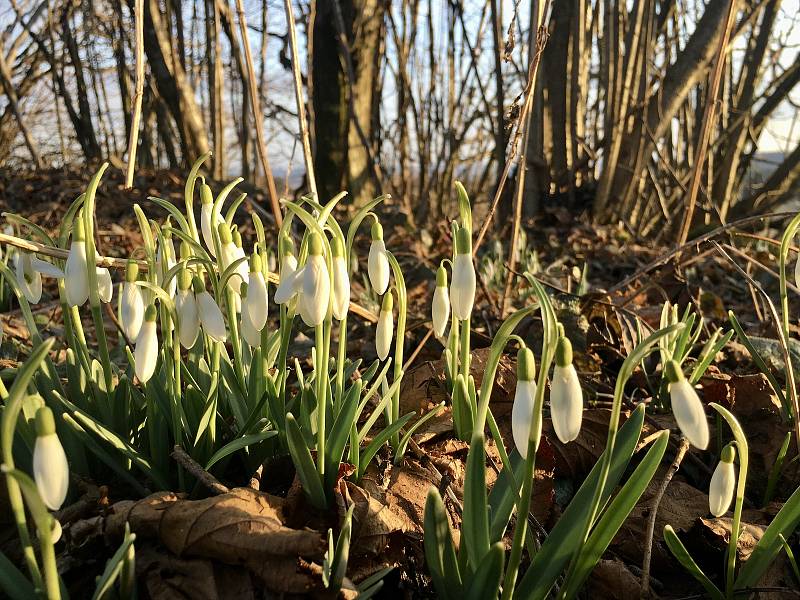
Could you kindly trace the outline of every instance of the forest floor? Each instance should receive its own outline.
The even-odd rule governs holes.
[[[580,438],[566,446],[558,441],[547,418],[536,465],[533,510],[536,537],[543,540],[604,448],[616,373],[637,339],[637,319],[646,327],[657,328],[664,301],[692,306],[705,320],[700,346],[716,328],[729,329],[727,311],[732,309],[776,373],[782,373],[782,359],[776,340],[776,325],[759,293],[731,263],[732,258],[778,303],[776,240],[785,221],[751,222],[713,237],[721,245],[690,245],[662,265],[647,268],[673,249],[635,240],[618,226],[594,227],[587,219],[560,209],[546,209],[542,217],[526,225],[527,249],[522,258],[547,287],[575,348],[577,367],[587,401]],[[59,512],[67,551],[58,567],[71,589],[89,589],[115,547],[126,518],[134,525],[141,596],[156,598],[260,598],[263,583],[295,572],[281,562],[247,562],[247,548],[237,547],[235,514],[260,514],[267,506],[286,527],[325,535],[338,517],[318,514],[305,505],[289,459],[268,462],[258,473],[230,472],[218,477],[221,487],[199,489],[181,514],[182,525],[216,532],[187,551],[160,522],[165,505],[188,501],[164,490],[142,500],[112,480],[76,482],[83,496]],[[378,597],[434,597],[423,558],[422,525],[425,497],[430,485],[451,488],[454,499],[446,503],[457,529],[468,445],[454,437],[448,408],[415,438],[407,461],[395,467],[384,454],[359,485],[342,484],[339,492],[356,504],[348,577],[356,583],[385,566],[393,566]],[[763,503],[767,480],[789,426],[782,418],[780,404],[744,347],[733,339],[718,355],[701,383],[703,402],[717,401],[738,416],[748,436],[751,464],[738,554],[744,561],[797,480],[797,465],[783,472],[772,501]],[[670,523],[712,580],[721,581],[731,518],[709,517],[707,488],[725,433],[718,436],[712,420],[712,442],[708,451],[690,449],[659,503],[652,545],[652,590],[663,598],[687,597],[702,591],[671,557],[660,532]],[[385,243],[398,257],[407,279],[409,308],[406,356],[415,356],[401,387],[401,413],[426,411],[446,398],[440,342],[427,337],[435,267],[452,250],[447,227],[426,237],[408,230],[402,215],[390,208]],[[671,429],[670,445],[660,470],[589,579],[586,598],[637,598],[652,501],[681,443],[672,414],[649,410],[642,439],[660,429]],[[138,202],[150,218],[162,219],[167,215],[146,197],[152,193],[183,206],[183,173],[140,171],[133,192],[121,190],[121,175],[111,170],[96,197],[100,254],[127,257],[141,242],[131,204]],[[50,232],[57,230],[67,205],[85,188],[88,171],[53,171],[28,175],[0,172],[0,210],[22,214]],[[505,284],[492,240],[481,251],[482,274],[473,321],[473,373],[479,387],[488,347],[501,321],[499,310]],[[516,382],[512,350],[501,362],[491,406],[503,433],[510,441],[510,410]],[[18,309],[0,315],[5,331],[0,367],[10,369],[25,357],[29,337]],[[658,396],[660,375],[654,374],[656,356],[632,378],[625,395],[625,412]],[[762,582],[761,598],[798,598],[788,561],[781,555]],[[375,359],[373,325],[353,318],[350,348],[368,363]],[[61,318],[51,288],[34,311],[45,335],[59,335]],[[17,557],[16,539],[2,486],[0,501],[0,550]],[[520,333],[540,356],[541,320],[535,316],[524,321]],[[353,299],[372,311],[378,310],[358,275],[353,277]],[[511,305],[520,306],[527,300],[522,277],[513,279]],[[494,482],[501,464],[490,442],[487,481]],[[355,245],[365,266],[368,243],[366,236]],[[247,188],[255,205],[267,206],[263,193]],[[490,234],[491,239],[509,240],[508,231]],[[787,456],[798,455],[793,440]],[[109,335],[117,335],[109,319]]]

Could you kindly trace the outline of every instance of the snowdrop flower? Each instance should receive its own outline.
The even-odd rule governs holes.
[[[678,363],[671,359],[665,366],[665,373],[669,383],[668,387],[670,395],[673,414],[682,433],[689,441],[693,445],[699,449],[706,449],[709,442],[709,430],[703,405],[693,387],[685,378]]]
[[[239,288],[242,283],[249,283],[249,274],[247,257],[244,251],[241,234],[237,229],[233,229],[232,234],[234,244],[233,255],[234,261],[240,261],[235,269],[239,276],[231,279],[231,284],[236,292],[239,293]]]
[[[126,268],[125,281],[119,285],[121,286],[119,301],[119,320],[125,336],[128,340],[136,340],[142,325],[144,318],[145,307],[144,300],[140,287],[136,285],[139,267],[135,261],[129,260]]]
[[[223,271],[228,269],[231,265],[242,259],[246,258],[243,250],[241,247],[241,237],[238,236],[239,245],[235,244],[233,233],[226,223],[221,223],[218,227],[221,257],[219,257],[221,268]],[[227,282],[228,287],[238,295],[240,295],[240,287],[243,282],[248,282],[248,269],[246,260],[241,260],[234,269],[235,275],[230,277]]]
[[[331,290],[330,277],[323,253],[323,246],[322,241],[318,233],[312,231],[309,236],[309,253],[306,264],[303,269],[301,283],[300,314],[305,324],[311,327],[315,327],[323,322],[328,312],[328,307],[331,300]]]
[[[376,331],[376,349],[378,357],[381,361],[386,359],[389,354],[392,341],[394,324],[393,317],[393,297],[392,293],[387,293],[383,298],[382,305],[379,316]]]
[[[100,300],[104,303],[110,303],[113,296],[113,283],[109,269],[104,267],[96,267],[96,276],[98,288],[98,295]]]
[[[275,303],[284,304],[293,298],[296,293],[295,278],[298,268],[297,260],[294,254],[294,246],[292,241],[288,235],[283,234],[279,242],[279,251],[281,258],[281,265],[279,277],[279,283],[274,296]]]
[[[184,348],[189,349],[194,346],[198,337],[200,329],[200,323],[196,299],[192,287],[192,278],[191,271],[185,268],[178,274],[178,289],[175,301],[178,320],[178,330],[180,342]]]
[[[558,341],[555,358],[556,365],[554,369],[550,393],[550,405],[552,422],[557,436],[562,443],[567,443],[576,439],[580,431],[583,413],[583,395],[576,371],[572,362],[572,347],[570,341],[562,335]]]
[[[370,282],[375,292],[380,296],[386,292],[389,284],[390,268],[385,245],[383,238],[383,229],[380,223],[376,221],[372,224],[371,235],[372,240],[368,257],[368,273]]]
[[[462,226],[456,236],[456,252],[453,264],[452,283],[450,289],[450,299],[454,316],[461,321],[469,319],[473,306],[476,288],[476,277],[472,257],[472,244],[469,230]]]
[[[82,219],[79,215],[73,226],[72,240],[64,271],[65,281],[65,294],[67,303],[71,306],[79,306],[85,304],[89,296],[89,291],[85,237],[85,232]]]
[[[69,484],[69,468],[65,453],[56,432],[54,419],[52,411],[49,407],[43,406],[37,410],[35,419],[36,437],[33,454],[33,472],[36,485],[43,502],[51,510],[58,510],[65,500]]]
[[[527,456],[528,448],[530,438],[536,442],[534,448],[538,449],[539,440],[541,435],[541,415],[534,415],[534,406],[537,387],[535,381],[535,361],[532,351],[526,347],[521,347],[517,355],[517,384],[512,409],[512,432],[514,443],[520,455],[524,460]]]
[[[266,323],[268,315],[268,296],[267,285],[263,275],[261,258],[258,253],[253,253],[250,258],[249,265],[249,273],[247,289],[247,295],[242,291],[244,311],[248,313],[249,321],[258,333],[262,330]]]
[[[163,286],[168,272],[176,265],[175,250],[170,232],[164,232],[163,243],[159,245],[156,254],[155,264],[156,272],[156,282],[170,297],[174,298],[177,286],[177,282],[174,277],[170,280],[166,287]]]
[[[260,330],[257,329],[251,318],[249,310],[241,310],[241,332],[242,336],[251,347],[256,348],[260,346],[261,340]],[[242,295],[246,306],[247,304],[247,300],[252,290],[248,284],[244,283],[241,287]]]
[[[50,527],[50,542],[55,545],[61,538],[63,531],[60,522],[51,515],[49,515]],[[37,530],[37,537],[41,540],[41,532]]]
[[[39,259],[30,253],[22,250],[18,250],[13,254],[16,277],[21,290],[29,303],[36,304],[41,300],[42,290],[42,275],[58,278],[63,278],[65,273],[50,263]]]
[[[444,266],[440,266],[437,271],[436,278],[436,287],[433,294],[432,311],[432,320],[434,333],[439,340],[443,339],[450,315],[450,306],[449,293],[447,285],[447,273]]]
[[[333,274],[333,316],[338,320],[343,320],[347,315],[349,309],[350,293],[350,283],[347,265],[344,255],[344,250],[341,240],[337,237],[333,237],[331,244],[333,258],[332,262]]]
[[[227,339],[227,332],[221,310],[211,294],[205,290],[205,286],[199,276],[195,276],[193,280],[193,286],[197,305],[198,317],[203,330],[207,335],[216,341],[223,342]]]
[[[136,340],[134,353],[135,363],[135,374],[142,383],[146,383],[151,378],[155,371],[159,350],[157,335],[157,326],[156,324],[157,312],[154,304],[150,304],[146,309],[143,323]]]
[[[200,188],[201,202],[201,231],[204,243],[208,249],[211,256],[216,256],[216,250],[213,238],[213,230],[225,221],[218,210],[214,211],[213,206],[214,202],[212,193],[210,188],[207,184],[202,183]]]
[[[735,456],[735,449],[732,444],[728,444],[724,448],[721,454],[721,459],[714,472],[711,479],[709,491],[709,507],[710,511],[715,517],[719,517],[725,514],[728,510],[733,499],[736,480],[736,475],[733,463]]]

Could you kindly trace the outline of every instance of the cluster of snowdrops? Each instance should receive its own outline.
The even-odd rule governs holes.
[[[6,215],[18,234],[32,243],[7,246],[0,274],[16,295],[34,347],[8,390],[1,381],[3,464],[28,576],[2,556],[0,568],[17,586],[15,598],[28,592],[48,598],[64,597],[54,555],[62,528],[55,516],[70,492],[70,469],[93,478],[115,477],[136,494],[148,488],[192,490],[194,481],[182,468],[171,468],[169,454],[177,444],[206,470],[222,472],[236,460],[252,473],[268,457],[289,453],[308,501],[320,511],[331,508],[342,462],[357,482],[379,452],[401,464],[412,435],[443,408],[439,404],[420,417],[399,414],[407,302],[402,268],[384,242],[375,200],[354,214],[345,232],[332,214],[344,193],[322,205],[312,196],[282,203],[287,212],[273,247],[257,215],[251,214],[258,241],[246,249],[234,220],[245,196],[230,199],[238,180],[215,194],[198,173],[207,155],[196,162],[185,185],[185,211],[159,198],[150,198],[168,214],[163,223],[150,219],[134,206],[144,242],[124,265],[117,295],[118,343],[107,340],[102,304],[113,302],[113,277],[95,248],[94,199],[105,166],[68,210],[57,239],[19,215]],[[528,514],[544,414],[549,411],[557,437],[565,444],[579,437],[584,400],[570,345],[543,285],[529,273],[524,274],[536,301],[512,314],[495,334],[479,389],[470,370],[470,323],[476,291],[471,207],[465,189],[457,183],[459,214],[452,222],[453,254],[438,267],[431,307],[433,332],[442,345],[455,435],[470,442],[464,486],[460,544],[456,547],[441,492],[430,488],[423,523],[426,560],[434,586],[441,597],[573,598],[648,485],[665,453],[669,432],[662,431],[634,456],[643,425],[645,405],[639,405],[620,428],[624,384],[649,353],[659,349],[670,408],[683,435],[700,450],[709,446],[709,424],[694,384],[730,335],[705,343],[687,379],[683,368],[700,332],[688,310],[680,319],[676,307],[665,306],[661,328],[641,340],[619,371],[605,451],[545,541],[541,544],[527,531]],[[729,579],[721,589],[703,574],[669,526],[663,535],[676,556],[716,598],[728,597],[736,587],[755,583],[774,553],[787,519],[732,579],[747,464],[746,440],[735,417],[720,405],[711,405],[729,424],[735,440],[718,450],[718,463],[710,483],[709,510],[715,517],[726,513],[736,496]],[[369,365],[347,355],[347,322],[351,307],[350,278],[359,263],[353,244],[360,225],[369,223],[371,240],[367,261],[368,283],[381,299],[374,340],[378,360]],[[513,445],[505,446],[489,404],[498,364],[509,343],[517,345],[517,382],[512,414]],[[41,338],[29,306],[42,300],[42,277],[56,277],[64,321],[63,359],[54,364],[54,340]],[[135,533],[128,533],[98,582],[96,597],[134,595]],[[339,527],[336,541],[330,529],[322,585],[336,590],[344,584],[349,550],[351,509]],[[532,350],[514,329],[537,310],[544,328],[538,374]],[[491,492],[487,493],[485,431],[488,425],[504,467]],[[298,330],[311,332],[314,342],[309,357],[289,357],[290,343]],[[95,342],[88,342],[81,308],[88,304]],[[38,557],[31,539],[25,504],[38,536]],[[360,593],[367,598],[380,587],[374,582]],[[733,463],[740,454],[739,487]],[[193,205],[200,198],[199,229]],[[526,548],[531,562],[521,569]],[[510,552],[502,540],[511,535]]]

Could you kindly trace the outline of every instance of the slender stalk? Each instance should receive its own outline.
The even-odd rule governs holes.
[[[324,346],[324,323],[315,327],[315,388],[317,404],[317,469],[320,476],[325,475],[325,451],[326,405],[324,395],[324,382],[323,373],[326,369],[326,365],[323,364]]]
[[[129,132],[128,157],[125,185],[125,189],[132,188],[139,133],[139,125],[141,117],[145,75],[144,60],[144,15],[144,0],[135,0],[134,6],[135,36],[134,50],[135,56],[135,88],[133,102],[133,110]]]

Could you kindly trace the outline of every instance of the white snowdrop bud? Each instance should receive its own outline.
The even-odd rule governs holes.
[[[233,240],[233,236],[231,230],[225,222],[218,225],[218,230],[220,242],[220,250],[221,254],[219,258],[220,268],[220,272],[224,271],[240,258],[244,257],[243,250],[240,255],[240,249],[236,246]],[[244,266],[245,273],[247,270],[246,261],[243,261],[234,269],[237,274],[229,278],[227,284],[236,294],[240,294],[240,287],[243,280],[240,276],[241,272],[240,267]]]
[[[673,414],[681,431],[691,444],[700,449],[706,449],[709,442],[709,430],[703,405],[693,387],[685,378],[678,363],[670,359],[665,368],[666,376],[669,382],[669,390]]]
[[[306,265],[303,270],[300,304],[300,315],[307,326],[314,327],[322,323],[326,316],[331,298],[331,292],[330,277],[325,260],[322,254],[323,250],[322,241],[318,233],[312,231],[309,236],[309,253]]]
[[[197,304],[198,317],[204,332],[210,337],[216,341],[223,342],[227,339],[227,332],[222,313],[219,307],[211,294],[206,291],[202,282],[198,276],[195,276],[193,282],[194,291]]]
[[[389,287],[390,267],[383,238],[383,229],[380,223],[376,222],[372,224],[371,235],[372,240],[368,257],[368,273],[370,282],[376,294],[383,295]]]
[[[252,321],[249,310],[241,310],[240,329],[243,338],[251,347],[256,348],[260,346],[261,340],[260,330],[257,329]],[[246,305],[252,288],[248,284],[244,283],[241,287],[243,301]]]
[[[534,447],[538,449],[539,440],[541,435],[541,415],[534,415],[534,404],[537,387],[535,381],[535,359],[530,349],[523,347],[517,353],[517,382],[514,400],[512,408],[512,433],[515,446],[523,459],[527,457],[529,439],[534,439],[536,443]]]
[[[293,298],[296,293],[295,284],[295,279],[298,268],[297,260],[294,254],[294,248],[293,243],[287,235],[282,235],[279,244],[279,253],[281,257],[281,265],[279,277],[279,284],[274,295],[274,299],[277,304],[284,304]]]
[[[259,333],[264,327],[266,323],[268,315],[268,296],[267,285],[263,275],[261,258],[258,253],[253,253],[250,258],[248,290],[246,297],[243,301],[246,310],[243,312],[248,312],[250,322]]]
[[[65,453],[56,432],[53,414],[50,408],[43,406],[37,410],[35,421],[37,437],[35,442],[33,454],[33,472],[36,485],[44,504],[51,510],[58,510],[62,505],[66,497],[69,485],[69,468]]]
[[[725,514],[728,510],[733,499],[736,480],[735,468],[733,464],[735,456],[735,447],[731,444],[727,444],[722,452],[721,458],[711,478],[709,492],[709,507],[710,511],[715,517],[719,517]]]
[[[472,257],[472,246],[470,232],[463,226],[458,232],[456,238],[456,252],[453,264],[452,283],[450,289],[450,299],[453,313],[457,319],[461,321],[469,319],[473,307],[476,289],[476,277]]]
[[[210,187],[203,182],[200,187],[201,203],[201,231],[204,242],[211,256],[216,256],[216,250],[213,239],[213,229],[219,226],[224,220],[219,211],[213,211],[213,196]]]
[[[382,306],[379,315],[376,331],[376,349],[379,360],[385,360],[388,356],[390,351],[393,335],[394,324],[393,315],[393,297],[392,293],[388,293],[383,297]]]
[[[166,282],[168,272],[176,265],[175,250],[170,231],[166,230],[163,235],[163,244],[159,244],[156,254],[155,267],[156,282],[171,298],[175,296],[177,283],[174,277],[167,283]],[[170,225],[169,218],[166,226]]]
[[[135,374],[142,383],[146,383],[151,378],[155,371],[159,351],[157,335],[157,323],[156,325],[157,312],[155,306],[152,304],[146,308],[144,320],[136,340],[134,353],[135,363]]]
[[[23,294],[30,304],[36,304],[41,300],[42,292],[42,279],[41,274],[33,267],[33,258],[31,254],[22,250],[17,250],[13,255],[15,270],[15,274],[20,288]]]
[[[82,220],[79,216],[74,223],[71,245],[65,266],[65,294],[67,303],[71,306],[81,306],[88,300],[89,294],[85,233]]]
[[[183,269],[178,276],[178,291],[176,297],[176,310],[178,318],[178,330],[180,342],[183,347],[187,349],[192,348],[196,342],[200,329],[200,323],[196,299],[192,287],[192,279],[191,272],[187,269]]]
[[[121,285],[121,291],[119,299],[120,323],[125,336],[129,340],[136,340],[143,322],[145,309],[144,300],[140,288],[136,284],[139,267],[135,261],[129,259],[126,269],[125,280]]]
[[[247,257],[243,249],[241,233],[237,230],[232,230],[232,236],[234,244],[232,254],[233,262],[238,262],[235,269],[237,276],[230,279],[229,284],[234,291],[239,295],[240,289],[242,283],[249,283],[249,273]]]
[[[561,336],[558,342],[555,359],[556,363],[551,384],[550,395],[551,418],[557,436],[562,443],[567,443],[576,439],[580,431],[583,413],[583,394],[577,374],[572,361],[572,345],[566,337]]]
[[[349,310],[350,292],[350,283],[347,265],[344,255],[344,250],[341,241],[338,237],[333,237],[331,244],[333,258],[332,262],[333,274],[333,305],[332,309],[333,315],[337,320],[341,320],[345,318]]]
[[[443,339],[444,335],[450,316],[450,306],[449,293],[447,285],[447,273],[444,266],[440,266],[437,271],[436,280],[436,285],[433,296],[432,309],[432,315],[433,331],[437,338]]]
[[[102,267],[96,267],[96,274],[98,289],[98,296],[102,303],[107,303],[111,302],[113,295],[113,283],[109,269]]]

